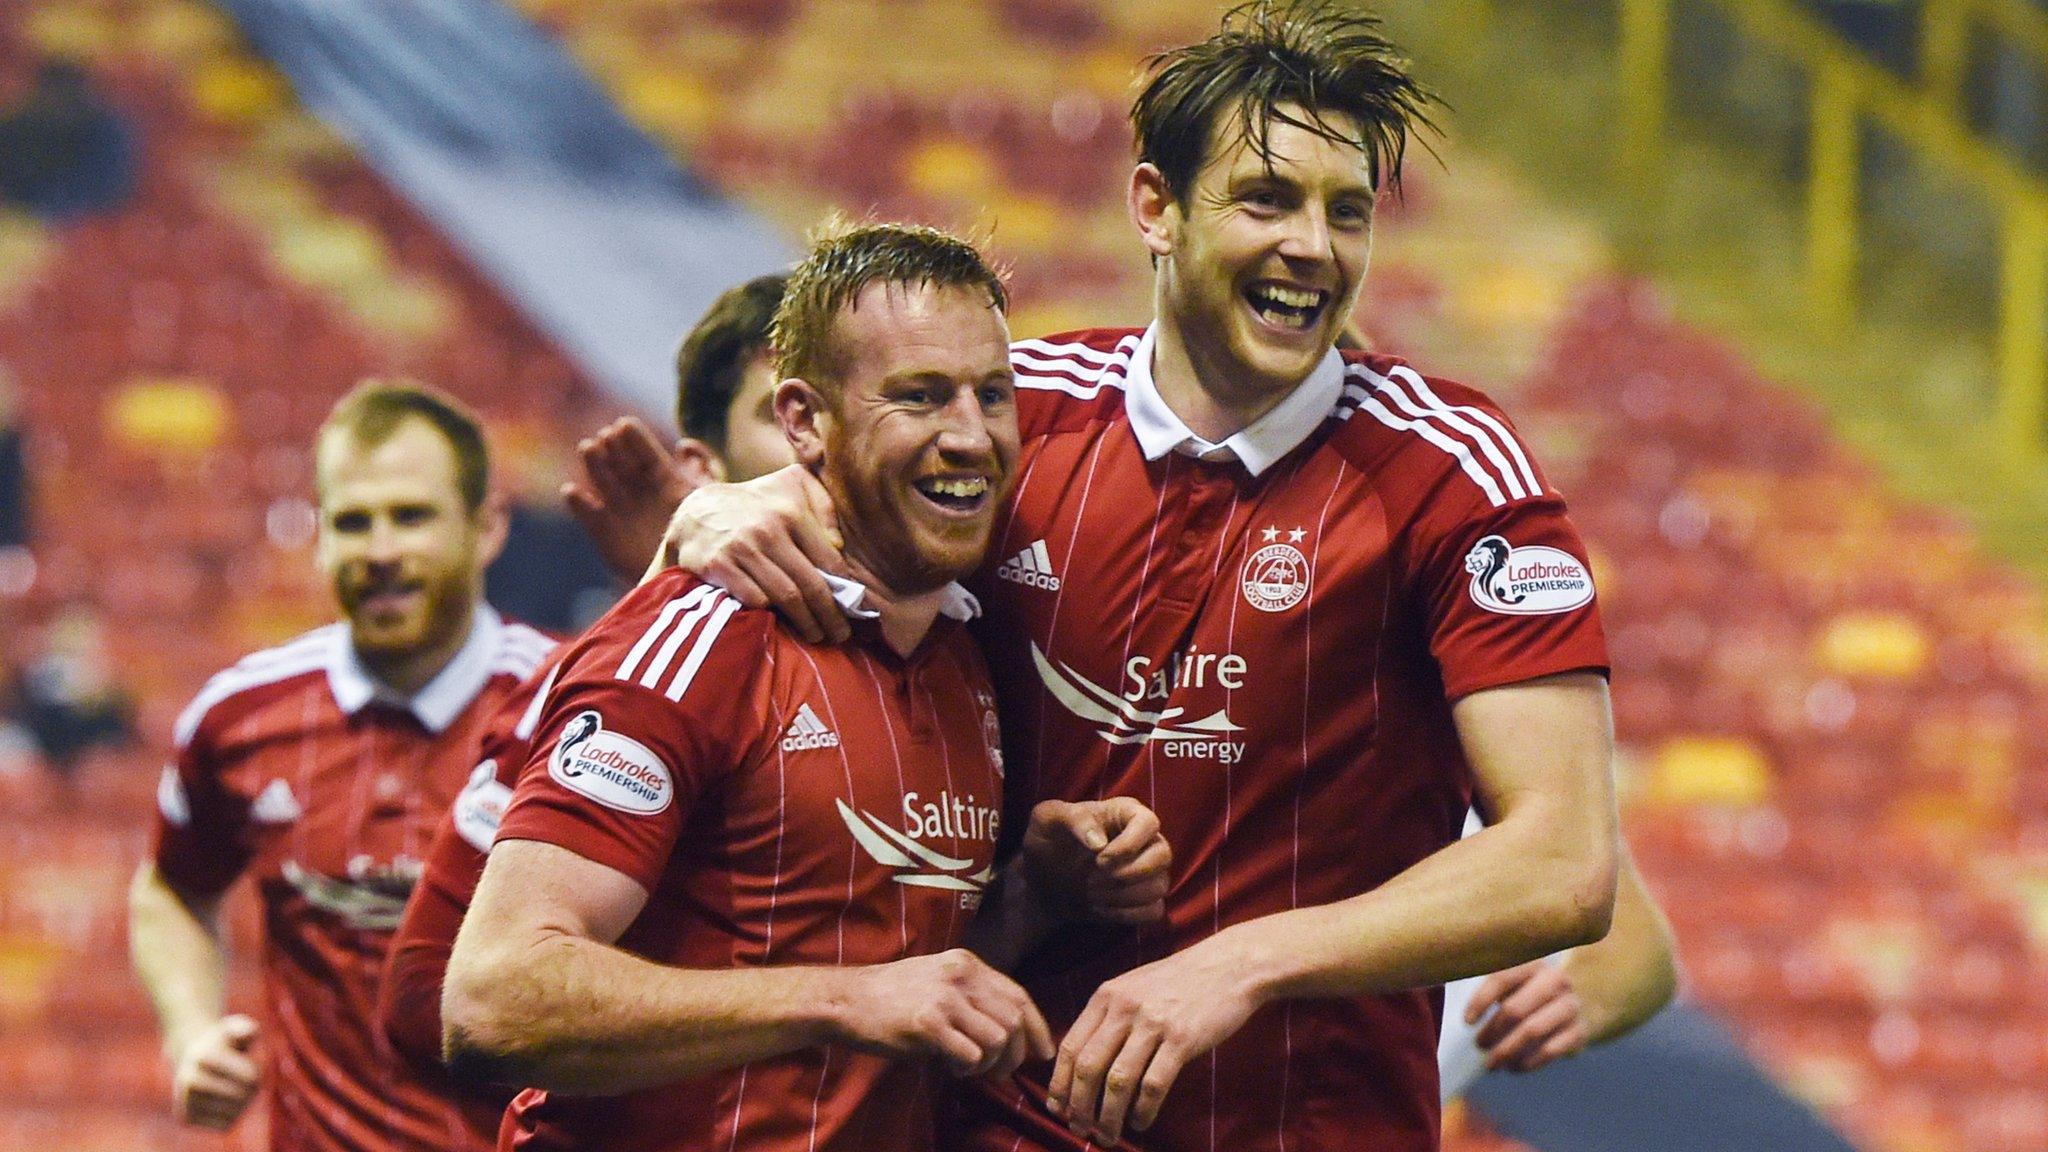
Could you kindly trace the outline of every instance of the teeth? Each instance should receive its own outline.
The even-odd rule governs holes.
[[[984,476],[958,479],[935,479],[926,482],[926,486],[934,493],[959,498],[969,498],[981,495],[988,490],[988,481]]]
[[[1317,291],[1298,289],[1269,285],[1262,285],[1257,290],[1258,294],[1265,299],[1286,307],[1298,309],[1307,309],[1315,307],[1320,303],[1323,294]]]

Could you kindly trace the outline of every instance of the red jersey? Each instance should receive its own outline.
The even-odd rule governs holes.
[[[541,711],[532,752],[498,836],[552,843],[624,873],[650,893],[649,902],[617,944],[658,963],[689,968],[880,964],[959,944],[989,878],[999,826],[1000,750],[994,703],[980,654],[958,621],[978,610],[962,589],[912,658],[900,659],[863,620],[848,646],[810,646],[791,636],[768,611],[744,611],[725,593],[674,570],[637,589],[571,647]],[[502,1149],[620,1152],[918,1151],[931,1145],[930,1070],[923,1064],[822,1047],[618,1098],[569,1098],[528,1090],[508,1112]]]
[[[1104,980],[1254,917],[1346,899],[1373,889],[1455,839],[1469,802],[1469,774],[1451,719],[1451,701],[1480,689],[1607,663],[1584,546],[1505,418],[1484,396],[1383,357],[1334,353],[1275,410],[1219,446],[1196,439],[1162,402],[1150,377],[1152,337],[1135,331],[1094,331],[1015,345],[1023,444],[1018,485],[987,576],[985,646],[1004,705],[1011,803],[1133,795],[1157,811],[1176,860],[1165,922],[1150,929],[1063,934],[1027,960],[1020,977],[1059,1033]],[[1421,1152],[1438,1147],[1435,994],[1416,992],[1275,1004],[1255,1014],[1241,1032],[1182,1071],[1153,1127],[1134,1138],[1144,1149]],[[1044,1065],[968,1100],[972,1148],[1082,1147],[1043,1110]]]
[[[160,785],[155,862],[174,890],[201,897],[217,896],[244,873],[253,877],[262,906],[266,1057],[263,1081],[273,1148],[282,1152],[437,1152],[490,1147],[441,1088],[399,1059],[374,1025],[375,998],[391,935],[417,874],[428,837],[469,773],[479,729],[503,698],[534,669],[553,642],[479,604],[469,638],[444,670],[417,694],[405,699],[378,685],[358,663],[342,623],[316,630],[278,648],[254,654],[211,679],[176,723],[177,760]]]
[[[441,997],[450,952],[474,893],[516,778],[527,762],[540,710],[569,648],[558,648],[529,678],[503,699],[487,724],[468,779],[442,819],[426,851],[422,869],[391,942],[377,1001],[378,1015],[386,1036],[397,1050],[437,1082],[443,1081]],[[459,1089],[478,1141],[492,1147],[513,1090],[466,1084]]]

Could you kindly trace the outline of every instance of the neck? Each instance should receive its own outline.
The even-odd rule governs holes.
[[[356,655],[367,671],[382,684],[407,696],[414,695],[434,679],[456,656],[467,642],[475,622],[474,599],[466,603],[461,621],[448,638],[426,647],[401,653],[367,653],[358,649]]]
[[[850,552],[847,557],[849,576],[868,588],[867,606],[880,614],[877,623],[888,646],[900,657],[908,657],[923,642],[936,620],[945,597],[944,587],[920,593],[899,593],[890,588]]]
[[[1228,359],[1212,350],[1198,348],[1187,339],[1166,298],[1164,277],[1155,289],[1155,314],[1158,318],[1151,368],[1154,384],[1163,402],[1195,435],[1216,444],[1250,426],[1284,400],[1289,391],[1264,389],[1237,380]]]

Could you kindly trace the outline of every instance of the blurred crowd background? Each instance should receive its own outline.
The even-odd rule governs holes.
[[[1150,276],[1124,216],[1129,85],[1146,55],[1213,29],[1215,5],[1161,0],[459,0],[426,17],[392,5],[249,0],[0,0],[0,1147],[94,1151],[256,1147],[260,1119],[225,1141],[173,1130],[153,1020],[124,960],[124,903],[175,713],[213,670],[330,617],[311,562],[310,433],[335,399],[361,376],[407,374],[447,387],[488,417],[501,480],[521,509],[490,595],[508,614],[565,631],[601,613],[615,591],[555,497],[579,437],[628,410],[668,424],[668,352],[717,291],[781,262],[830,209],[986,230],[1012,271],[1017,336],[1146,318]],[[1753,1076],[1863,1152],[2040,1152],[2048,1147],[2048,473],[2048,6],[2027,0],[1390,0],[1376,6],[1450,105],[1442,135],[1383,214],[1358,323],[1377,346],[1490,391],[1516,416],[1592,542],[1614,658],[1625,832],[1677,931],[1689,1010],[1713,1030],[1697,1081],[1550,1088],[1620,1117],[1662,1092],[1711,1099],[1714,1076]],[[1546,1075],[1484,1089],[1446,1121],[1452,1149],[1631,1147],[1565,1135],[1538,1104]]]

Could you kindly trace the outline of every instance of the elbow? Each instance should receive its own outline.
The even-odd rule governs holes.
[[[1552,888],[1556,901],[1552,921],[1559,935],[1554,944],[1555,949],[1571,948],[1593,943],[1605,938],[1613,925],[1619,872],[1618,854],[1610,838],[1607,843],[1581,855],[1560,871],[1559,882]]]
[[[536,1057],[530,1037],[518,1025],[516,1012],[507,991],[514,974],[497,972],[486,957],[465,957],[458,953],[448,970],[441,1007],[441,1057],[451,1077],[461,1084],[526,1084],[535,1070]]]

